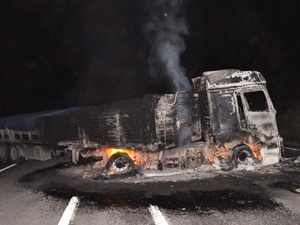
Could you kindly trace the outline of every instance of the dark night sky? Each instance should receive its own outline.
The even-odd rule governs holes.
[[[120,99],[141,98],[144,94],[171,93],[171,88],[166,78],[151,79],[148,59],[152,44],[145,29],[151,10],[151,0],[59,0],[10,0],[2,1],[0,14],[1,34],[0,39],[1,49],[0,116],[79,106],[99,105]],[[256,70],[261,72],[267,80],[267,85],[275,106],[280,113],[298,103],[300,79],[299,74],[300,47],[299,42],[300,28],[299,23],[300,1],[281,1],[277,0],[267,1],[256,0],[242,1],[238,0],[218,1],[184,0],[183,11],[190,34],[184,37],[186,48],[181,57],[181,63],[185,70],[188,78],[199,76],[205,71],[232,68],[244,70]]]

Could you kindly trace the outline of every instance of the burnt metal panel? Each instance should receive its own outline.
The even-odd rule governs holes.
[[[215,83],[219,81],[223,80],[232,74],[238,72],[240,72],[240,70],[232,69],[228,69],[226,70],[210,71],[204,72],[203,75],[209,82],[211,84]]]
[[[66,115],[56,115],[54,116],[47,116],[42,118],[43,132],[43,139],[46,144],[56,144],[59,142],[63,141],[78,142],[78,143],[81,141],[79,135],[79,116],[73,115],[74,116]]]
[[[122,145],[121,134],[122,133],[120,123],[120,114],[121,113],[112,111],[110,112],[106,112],[101,114],[101,129],[102,133],[100,141],[100,145],[101,144],[105,146],[120,146]]]
[[[245,117],[247,125],[247,129],[255,133],[259,133],[264,135],[269,138],[274,136],[278,136],[278,132],[276,120],[276,111],[267,92],[266,88],[260,88],[252,89],[246,88],[241,91],[241,95],[243,102],[245,114]]]
[[[149,151],[153,151],[156,150],[156,147],[151,145],[155,145],[156,143],[156,137],[155,118],[155,110],[157,103],[159,100],[159,95],[146,95],[143,100],[144,101],[144,105],[143,109],[145,116],[145,126],[143,132],[143,142],[145,146],[150,144]]]
[[[157,96],[159,100],[158,101],[155,108],[154,113],[155,111],[155,123],[156,135],[158,142],[161,147],[161,148],[170,145],[175,145],[176,133],[176,124],[175,107],[174,107],[170,105],[173,101],[174,97],[174,95],[160,95],[162,96]]]
[[[129,149],[138,149],[140,150],[145,148],[144,145],[150,143],[145,140],[146,135],[147,137],[146,124],[146,118],[143,105],[144,101],[140,99],[133,100],[121,101],[100,107],[101,111],[100,118],[100,143],[102,147],[113,147]]]
[[[141,110],[142,109],[133,110],[131,114],[127,113],[121,115],[121,120],[123,131],[123,142],[127,144],[125,145],[130,145],[138,147],[141,147],[142,143],[143,134],[142,133],[143,123],[143,119],[144,115],[140,114]]]
[[[154,124],[149,124],[149,130],[149,134],[154,138],[151,140],[156,140],[151,144],[157,144],[159,149],[163,149],[176,146],[185,144],[193,140],[199,140],[201,136],[199,109],[198,93],[180,93],[176,95],[172,94],[160,95],[153,95],[147,97],[148,102],[152,102],[147,104],[150,108],[147,110],[151,114],[148,117],[152,118],[151,113],[154,117]]]
[[[177,144],[181,145],[186,144],[185,142],[195,141],[200,139],[202,130],[201,129],[200,105],[199,102],[199,93],[182,93],[178,95],[176,104],[177,122],[177,127],[179,128],[178,133],[178,142]]]
[[[259,72],[253,71],[244,71],[240,72],[236,72],[231,74],[226,77],[222,78],[224,79],[217,80],[213,83],[207,82],[207,89],[209,90],[216,89],[220,89],[222,88],[227,89],[237,87],[247,86],[251,86],[260,84],[261,85],[265,85],[266,83],[265,79],[264,78]]]
[[[192,78],[193,85],[194,83],[194,91],[206,91],[206,78],[203,76],[199,77],[197,77],[193,79]]]
[[[208,134],[210,129],[211,118],[209,110],[209,104],[207,92],[208,91],[204,90],[199,92],[199,113],[201,124],[200,123],[201,131],[204,133]],[[203,136],[202,138],[204,138]]]
[[[237,136],[240,129],[237,110],[235,101],[234,94],[233,92],[212,92],[211,94],[210,92],[211,101],[212,115],[211,126],[213,130],[213,135],[217,136],[218,137]]]
[[[87,113],[83,115],[84,120],[82,126],[82,130],[81,135],[85,135],[87,137],[87,141],[90,142],[100,142],[100,115],[98,111],[98,110],[95,109],[93,112],[87,112]]]

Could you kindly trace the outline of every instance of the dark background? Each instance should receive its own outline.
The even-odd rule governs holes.
[[[152,0],[48,0],[10,0],[1,2],[0,23],[1,64],[0,77],[0,116],[7,116],[17,114],[80,106],[101,105],[118,99],[142,98],[145,94],[164,93],[171,93],[171,88],[167,79],[151,79],[147,60],[151,46],[144,28],[149,18],[149,4]],[[189,0],[184,2],[184,10],[190,34],[185,36],[186,50],[180,58],[189,78],[199,76],[205,71],[231,68],[235,69],[260,71],[267,80],[267,85],[275,106],[280,114],[296,106],[300,95],[299,62],[300,58],[299,37],[300,31],[299,20],[300,1],[281,1],[277,0],[267,1],[256,0],[242,1],[238,0],[218,1]]]

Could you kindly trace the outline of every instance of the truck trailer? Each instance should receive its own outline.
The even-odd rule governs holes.
[[[82,158],[93,157],[97,160],[94,167],[99,168],[106,168],[110,173],[119,174],[126,173],[136,166],[142,166],[148,168],[162,169],[166,166],[179,166],[183,168],[204,164],[209,164],[227,170],[243,165],[254,164],[268,165],[277,163],[281,160],[282,139],[279,135],[276,120],[276,111],[267,90],[265,78],[258,71],[243,71],[231,69],[205,72],[199,77],[192,79],[194,91],[181,91],[174,94],[166,94],[146,95],[143,99],[123,100],[96,107],[83,107],[14,116],[0,119],[0,159],[2,163],[9,160],[13,163],[20,163],[26,159],[48,160],[56,154],[63,153],[70,156],[70,160],[75,164]]]

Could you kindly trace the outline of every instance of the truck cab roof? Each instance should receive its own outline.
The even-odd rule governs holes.
[[[242,71],[234,69],[226,69],[228,70],[208,71],[203,73],[201,77],[197,77],[193,79],[192,80],[194,84],[194,87],[195,91],[199,91],[205,89],[209,90],[214,89],[218,89],[236,87],[256,85],[261,84],[265,86],[266,82],[264,78],[259,72],[255,71]]]

